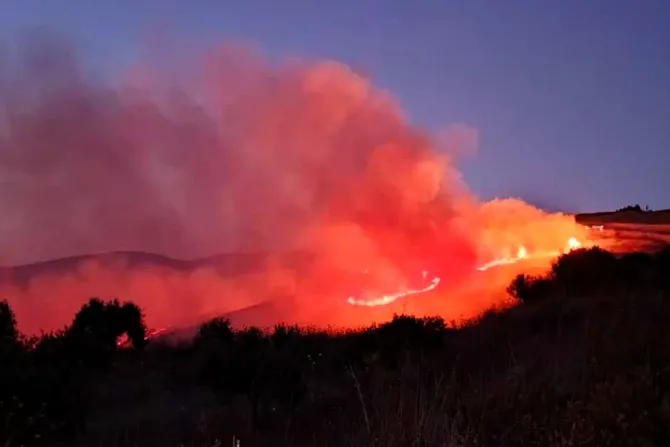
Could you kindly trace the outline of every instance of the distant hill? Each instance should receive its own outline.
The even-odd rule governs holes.
[[[638,206],[630,206],[620,210],[608,212],[587,213],[574,215],[576,222],[583,225],[603,227],[601,232],[594,234],[597,236],[599,245],[615,253],[625,253],[633,251],[644,251],[651,252],[656,251],[670,243],[670,210],[646,211]]]
[[[647,225],[670,225],[670,209],[666,209],[657,211],[631,210],[576,214],[575,219],[579,224],[586,225],[628,224]]]
[[[117,268],[163,268],[176,271],[187,272],[210,267],[223,277],[229,277],[252,272],[260,269],[271,257],[284,265],[299,268],[313,259],[313,255],[305,252],[270,253],[236,253],[222,254],[194,260],[181,260],[153,253],[130,251],[120,251],[98,254],[90,254],[75,256],[16,266],[0,266],[0,282],[24,283],[39,276],[71,273],[87,263],[94,262],[99,265]],[[613,224],[652,225],[658,226],[670,225],[670,209],[654,211],[639,211],[631,210],[575,214],[576,223],[586,225],[609,225]]]
[[[306,252],[292,252],[279,254],[263,253],[245,253],[223,254],[195,260],[180,260],[157,254],[143,252],[123,251],[98,254],[92,254],[63,258],[23,265],[0,267],[0,283],[12,283],[16,285],[26,284],[30,280],[49,275],[62,275],[76,272],[80,268],[92,262],[99,266],[117,269],[127,269],[152,268],[183,272],[189,272],[205,268],[212,269],[223,277],[231,277],[253,272],[259,270],[272,258],[285,265],[299,268],[307,263],[312,257]]]
[[[151,272],[154,277],[163,277],[168,278],[175,274],[184,274],[187,282],[189,273],[196,273],[195,280],[197,285],[199,271],[206,271],[207,281],[213,281],[212,273],[226,279],[262,272],[268,263],[300,272],[311,266],[312,256],[305,252],[269,253],[240,253],[224,254],[193,260],[181,260],[147,252],[123,251],[70,257],[23,265],[0,267],[0,295],[4,296],[13,288],[19,288],[27,291],[42,280],[49,280],[53,278],[79,277],[82,282],[90,281],[86,276],[86,269],[93,268],[120,275],[130,275],[143,272]],[[228,316],[241,326],[250,325],[267,325],[272,323],[267,317],[281,315],[280,311],[290,311],[290,301],[282,298],[281,309],[272,301],[279,298],[268,296],[263,303],[251,304],[248,308],[241,308],[232,312]],[[191,308],[183,310],[182,321],[186,327],[185,332],[189,334],[197,329],[198,322],[221,315],[200,311],[197,304]],[[184,286],[177,285],[174,297],[168,297],[165,305],[183,306]],[[75,296],[67,304],[81,301],[85,298]],[[42,281],[42,287],[50,283]],[[49,318],[43,317],[44,323]]]

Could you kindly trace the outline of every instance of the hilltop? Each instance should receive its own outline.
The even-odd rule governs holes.
[[[656,210],[646,210],[637,205],[622,208],[621,210],[575,214],[575,219],[577,223],[584,225],[597,225],[626,224],[649,225],[670,225],[670,209]]]

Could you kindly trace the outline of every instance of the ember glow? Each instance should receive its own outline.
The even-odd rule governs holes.
[[[162,334],[164,334],[167,330],[168,332],[168,328],[162,328],[158,329],[148,329],[145,336],[145,340],[149,341],[158,338]],[[131,347],[131,342],[127,334],[123,334],[116,340],[117,347]]]
[[[71,256],[127,250],[198,261],[195,269],[183,270],[160,258],[148,266],[107,256],[105,263],[94,257],[63,268],[61,261],[39,268],[39,273],[19,281],[8,274],[0,290],[14,308],[24,333],[61,328],[90,297],[130,299],[143,309],[150,327],[173,327],[191,323],[203,315],[225,314],[275,300],[267,320],[301,321],[316,325],[348,325],[355,310],[362,323],[373,318],[365,309],[345,304],[349,291],[337,273],[369,270],[373,302],[390,303],[404,296],[436,292],[430,308],[415,310],[455,318],[483,311],[495,302],[513,272],[492,268],[564,249],[565,240],[586,241],[588,229],[578,226],[570,215],[546,213],[514,197],[481,201],[467,187],[457,167],[464,156],[476,155],[477,131],[458,122],[435,134],[411,124],[393,96],[339,62],[293,60],[273,65],[249,47],[226,44],[173,60],[140,59],[121,77],[105,84],[90,77],[70,47],[51,36],[7,53],[19,55],[17,61],[0,66],[0,182],[2,265],[28,264]],[[223,274],[211,257],[222,253],[273,253],[253,272]],[[299,251],[314,256],[298,268],[288,264],[282,253]],[[421,284],[406,280],[406,271],[429,271]],[[482,301],[461,292],[463,284],[477,284]]]

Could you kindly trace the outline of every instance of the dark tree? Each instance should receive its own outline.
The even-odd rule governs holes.
[[[141,349],[145,343],[146,329],[141,311],[134,303],[126,303],[122,305],[116,300],[107,303],[95,298],[84,305],[75,316],[72,323],[65,333],[65,337],[69,355],[91,366],[95,365],[102,367],[109,363],[112,354],[117,350],[119,338],[123,335],[127,335],[135,349]]]
[[[18,332],[16,319],[13,311],[7,301],[0,301],[0,344],[13,344],[18,342],[19,338],[19,332]]]
[[[638,204],[634,204],[636,205],[630,205],[620,208],[615,211],[620,212],[624,212],[629,211],[638,212],[642,212],[642,207]]]
[[[121,332],[117,337],[124,333],[127,335],[132,345],[135,349],[141,349],[146,343],[146,327],[143,314],[140,308],[132,302],[126,302],[119,309],[114,311],[118,316],[118,323],[117,331]]]
[[[562,255],[553,263],[550,277],[554,283],[569,295],[582,295],[591,293],[596,290],[607,291],[618,281],[617,268],[617,260],[613,254],[598,247],[587,249],[581,249]]]
[[[106,303],[94,297],[88,303],[84,305],[76,315],[68,331],[71,336],[84,337],[99,344],[101,348],[113,350],[117,345],[118,338],[126,333],[135,348],[142,348],[145,342],[146,328],[141,310],[134,303],[126,303],[122,305],[116,300]]]
[[[553,292],[554,284],[550,278],[540,277],[535,277],[523,274],[519,274],[511,282],[507,289],[508,294],[522,302],[527,304],[539,302],[549,297]]]
[[[196,336],[196,343],[200,343],[206,341],[214,341],[228,343],[232,342],[234,336],[232,328],[229,320],[224,318],[215,318],[206,322],[201,325]]]

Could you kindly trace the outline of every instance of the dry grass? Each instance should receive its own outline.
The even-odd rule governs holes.
[[[105,429],[99,427],[82,440],[82,445],[118,446],[143,445],[171,445],[198,446],[225,445],[236,436],[243,446],[285,445],[308,446],[498,446],[535,445],[539,446],[666,445],[670,440],[670,348],[670,334],[666,326],[670,313],[669,297],[663,292],[654,297],[616,296],[561,300],[490,313],[451,337],[440,350],[426,353],[418,359],[406,352],[399,353],[400,368],[389,368],[374,354],[364,366],[347,365],[344,374],[308,375],[309,397],[296,408],[274,410],[262,429],[251,430],[248,401],[241,397],[229,403],[220,403],[211,392],[188,385],[177,386],[172,379],[181,365],[156,365],[156,369],[135,369],[133,377],[124,377],[123,383],[99,382],[98,387],[129,391],[133,382],[137,388],[116,407],[110,405],[98,411],[95,417],[108,423]],[[148,391],[137,383],[147,380]]]

